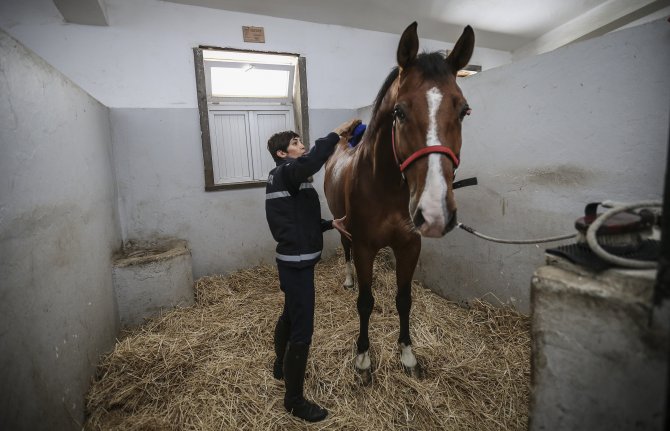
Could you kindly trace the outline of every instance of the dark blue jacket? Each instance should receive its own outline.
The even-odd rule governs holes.
[[[266,187],[266,217],[273,236],[277,242],[276,253],[276,263],[294,267],[306,267],[315,264],[320,258],[323,245],[322,232],[332,228],[332,220],[326,221],[321,218],[319,197],[311,182],[310,177],[320,170],[332,153],[340,137],[334,132],[323,138],[317,140],[310,152],[296,159],[287,158],[278,163],[276,167],[270,171]]]

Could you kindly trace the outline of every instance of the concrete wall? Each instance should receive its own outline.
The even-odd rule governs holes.
[[[371,102],[394,60],[398,37],[394,35],[146,0],[111,0],[106,2],[110,27],[96,27],[65,24],[50,0],[0,3],[0,25],[112,108],[111,113],[123,237],[145,239],[156,236],[175,236],[186,239],[193,250],[194,276],[224,271],[273,259],[263,213],[262,188],[205,193],[191,48],[200,44],[301,53],[306,56],[312,139],[318,137]],[[668,116],[668,61],[666,24],[662,22],[625,30],[502,67],[460,81],[474,111],[464,125],[465,144],[459,178],[478,174],[481,186],[457,190],[461,220],[485,232],[504,237],[537,237],[572,231],[572,223],[587,201],[603,199],[636,200],[660,195]],[[417,276],[445,296],[462,300],[491,293],[523,310],[528,310],[528,281],[533,269],[541,263],[543,247],[492,245],[458,231],[441,240],[424,240],[424,250]],[[477,49],[473,61],[487,68],[510,61],[508,53]],[[241,25],[265,26],[267,44],[248,44],[241,41]],[[422,39],[421,49],[445,49],[452,45]],[[328,233],[326,247],[338,244]],[[348,67],[338,65],[345,55]],[[318,188],[322,181],[321,173],[316,178]]]
[[[0,2],[0,26],[73,80],[108,107],[138,108],[173,107],[197,107],[192,48],[201,45],[297,53],[307,57],[307,80],[310,109],[354,109],[371,103],[380,85],[395,61],[398,41],[404,28],[398,28],[396,34],[385,33],[183,5],[155,0],[105,0],[109,27],[66,25],[51,0],[24,0],[11,2]],[[473,62],[486,69],[507,63],[512,59],[509,52],[481,48],[475,52]],[[266,44],[246,43],[242,41],[242,26],[260,26],[265,28]],[[421,49],[450,49],[454,44],[423,39]],[[414,19],[407,17],[407,26]]]
[[[498,68],[461,80],[460,85],[474,112],[465,120],[461,167],[456,174],[459,179],[478,175],[480,185],[456,190],[460,221],[490,235],[505,238],[538,238],[572,232],[574,220],[582,214],[585,203],[609,199],[627,202],[662,198],[670,112],[670,24],[663,20],[620,31]],[[459,229],[440,240],[424,240],[418,277],[443,295],[453,299],[464,300],[489,294],[528,312],[530,278],[534,269],[542,263],[544,246],[501,245],[485,242]]]
[[[110,348],[117,332],[117,320],[111,273],[111,256],[113,248],[121,246],[111,156],[110,122],[107,109],[5,33],[0,31],[0,388],[0,430],[64,430],[82,428],[84,398],[99,355]]]
[[[274,243],[265,218],[265,186],[205,193],[198,109],[111,109],[111,118],[115,163],[117,170],[121,217],[124,222],[124,238],[145,240],[158,237],[173,236],[187,240],[192,251],[194,277],[215,273],[222,273],[263,262],[274,263]],[[310,110],[310,136],[316,138],[325,135],[342,122],[355,116],[354,110]],[[326,233],[326,248],[334,248],[338,242],[336,233]],[[315,185],[320,192],[323,188],[323,171],[315,176]],[[324,218],[330,215],[324,197],[322,206]]]
[[[381,83],[394,64],[399,35],[368,31],[176,4],[154,0],[109,0],[105,2],[110,26],[104,27],[65,24],[51,0],[0,3],[0,26],[61,71],[110,108],[123,238],[128,239],[147,239],[157,236],[175,236],[187,240],[192,249],[195,276],[228,270],[272,260],[273,245],[265,220],[262,187],[204,193],[203,167],[192,52],[192,47],[200,45],[298,53],[306,57],[311,140],[322,136],[343,121],[356,116],[356,108],[371,104]],[[479,49],[472,62],[488,68],[509,62],[511,55],[507,52]],[[243,43],[241,29],[243,25],[265,26],[266,44]],[[421,48],[426,50],[449,49],[452,44],[422,39]],[[326,235],[326,247],[334,247],[339,243],[333,233]],[[317,187],[322,190],[322,173],[315,177]],[[324,202],[324,216],[330,215]],[[346,67],[341,66],[345,55]]]
[[[542,266],[535,271],[532,278],[532,305],[531,335],[532,341],[529,431],[598,431],[663,430],[667,414],[668,358],[670,326],[670,308],[667,303],[660,306],[654,306],[655,270],[628,270],[610,269],[597,273],[575,266],[563,259],[551,256],[546,266]]]

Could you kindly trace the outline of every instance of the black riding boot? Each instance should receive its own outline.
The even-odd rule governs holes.
[[[283,363],[290,332],[290,328],[283,318],[279,318],[276,324],[274,334],[274,347],[276,355],[273,366],[273,375],[275,379],[280,380],[284,378],[283,367]]]
[[[317,422],[323,420],[328,414],[327,410],[305,399],[303,395],[304,379],[309,350],[309,345],[304,343],[289,343],[284,360],[284,376],[286,392],[284,400],[284,405],[287,411],[297,417],[310,422]]]

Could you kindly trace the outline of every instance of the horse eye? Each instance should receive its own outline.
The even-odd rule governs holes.
[[[393,111],[393,115],[394,119],[399,119],[397,120],[403,121],[406,119],[406,115],[402,109],[398,106],[396,106]]]

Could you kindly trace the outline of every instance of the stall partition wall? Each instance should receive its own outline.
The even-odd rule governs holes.
[[[112,158],[109,110],[41,59],[0,30],[0,211],[0,388],[0,430],[57,430],[80,429],[84,418],[84,397],[100,356],[113,346],[118,326],[111,271],[112,253],[121,243]]]

